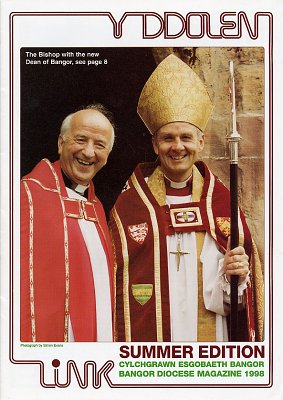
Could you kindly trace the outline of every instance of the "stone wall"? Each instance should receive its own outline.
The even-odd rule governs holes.
[[[206,85],[214,106],[213,113],[205,132],[205,148],[202,158],[227,187],[229,187],[229,154],[226,135],[230,133],[231,125],[231,109],[229,91],[229,61],[233,59],[236,91],[237,129],[241,136],[239,155],[239,202],[259,250],[261,260],[263,261],[264,251],[264,49],[259,47],[247,48],[215,48],[154,48],[152,51],[157,64],[165,58],[168,54],[173,53],[185,62],[196,72]]]

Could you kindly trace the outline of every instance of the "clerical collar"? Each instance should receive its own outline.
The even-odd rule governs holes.
[[[182,182],[175,182],[171,180],[164,175],[164,178],[166,186],[176,189],[180,189],[184,188],[188,186],[191,186],[192,182],[192,175],[186,180]]]
[[[86,191],[89,187],[89,185],[87,185],[87,186],[74,183],[73,183],[71,187],[71,189],[78,193],[79,194],[83,196],[84,196]]]
[[[85,186],[85,185],[78,184],[71,181],[66,175],[62,169],[62,174],[64,182],[66,186],[67,187],[73,190],[77,193],[83,196],[87,196],[87,189],[89,188],[89,184]]]
[[[177,197],[183,196],[187,196],[192,194],[192,174],[186,181],[180,182],[175,182],[169,179],[165,176],[164,177],[165,182],[166,194],[168,196],[179,196]]]

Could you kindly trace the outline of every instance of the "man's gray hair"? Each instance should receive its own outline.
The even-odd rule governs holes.
[[[196,126],[197,130],[197,133],[199,141],[200,140],[204,134],[203,131],[202,131],[197,127]]]
[[[64,141],[66,138],[66,134],[70,127],[71,122],[73,117],[76,112],[84,110],[94,110],[98,111],[106,117],[109,121],[112,126],[112,136],[110,144],[110,152],[112,149],[114,144],[115,138],[115,126],[113,114],[102,104],[97,102],[98,103],[93,103],[86,106],[80,108],[74,112],[65,117],[61,125],[60,131],[60,135]]]

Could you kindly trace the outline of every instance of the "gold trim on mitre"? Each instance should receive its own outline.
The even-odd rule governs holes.
[[[146,83],[141,93],[138,104],[137,112],[149,130],[152,135],[161,127],[172,122],[187,122],[193,124],[203,132],[213,109],[211,100],[206,88],[201,80],[191,68],[177,57],[171,54],[162,61],[154,71]]]

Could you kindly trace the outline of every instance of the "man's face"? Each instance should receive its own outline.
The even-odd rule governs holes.
[[[113,133],[113,129],[111,124],[107,118],[97,110],[82,110],[74,114],[69,127],[63,139],[60,134],[58,141],[58,152],[60,156],[61,167],[71,181],[78,184],[87,185],[101,168],[106,164],[111,148],[111,142]]]
[[[156,133],[153,139],[153,145],[155,153],[159,156],[162,170],[167,177],[173,181],[178,182],[184,181],[191,175],[193,164],[197,161],[199,154],[203,149],[204,145],[204,135],[194,126],[185,122],[172,122],[161,127]]]

